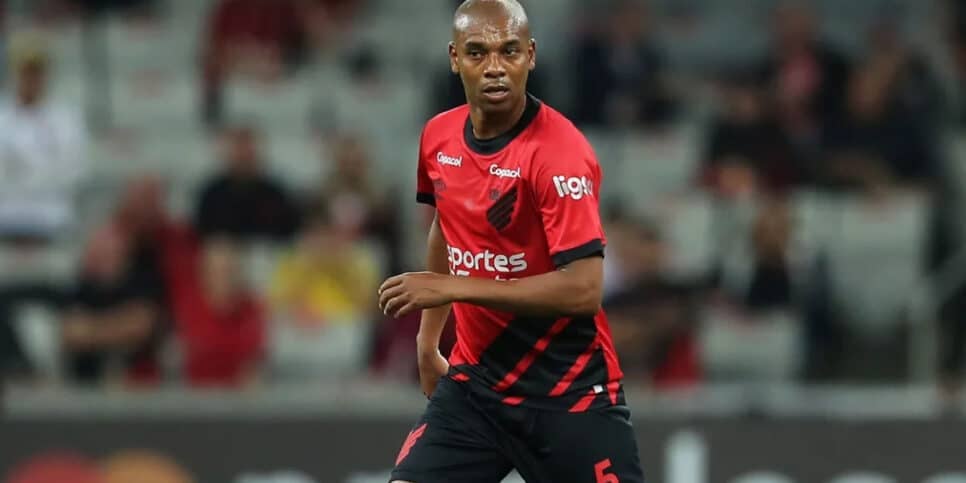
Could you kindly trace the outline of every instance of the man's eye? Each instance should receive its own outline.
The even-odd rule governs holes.
[[[514,47],[511,47],[504,50],[507,55],[514,55],[520,52],[519,48]]]
[[[482,56],[482,52],[478,51],[472,51],[468,53],[468,56],[472,58],[478,58]]]

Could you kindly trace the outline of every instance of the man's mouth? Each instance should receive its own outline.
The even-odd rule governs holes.
[[[505,98],[510,94],[510,90],[507,86],[501,85],[495,85],[491,86],[483,87],[483,94],[487,99],[494,100],[501,100]]]

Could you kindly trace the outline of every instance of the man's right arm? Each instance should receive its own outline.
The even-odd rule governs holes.
[[[420,358],[437,355],[439,342],[452,306],[448,304],[443,306],[422,310],[420,327],[417,339],[417,344]],[[448,250],[439,225],[439,216],[437,212],[430,228],[427,243],[427,271],[443,274],[449,274]]]

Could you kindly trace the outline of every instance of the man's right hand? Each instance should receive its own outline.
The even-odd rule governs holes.
[[[418,351],[418,359],[419,375],[421,388],[424,394],[428,398],[432,395],[440,378],[446,375],[449,369],[449,364],[439,351],[438,348],[424,349],[420,348]]]

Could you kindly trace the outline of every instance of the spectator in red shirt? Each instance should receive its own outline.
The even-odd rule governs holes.
[[[239,253],[236,245],[224,239],[211,239],[201,247],[192,233],[185,231],[176,235],[179,247],[168,262],[181,268],[174,274],[173,301],[178,335],[184,358],[185,377],[189,385],[200,387],[234,387],[243,386],[255,380],[263,356],[265,326],[263,307],[256,297],[243,286],[240,270]]]

